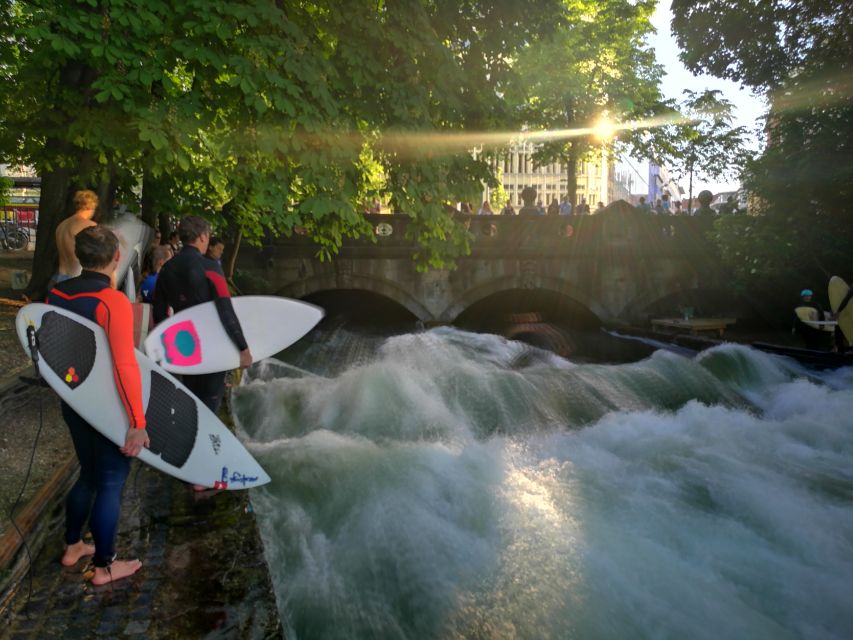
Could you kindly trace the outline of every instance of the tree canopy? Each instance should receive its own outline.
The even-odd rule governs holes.
[[[480,0],[373,0],[294,2],[283,0],[151,0],[143,4],[120,0],[17,0],[2,4],[0,75],[4,81],[0,118],[0,158],[35,166],[42,178],[39,232],[31,293],[43,286],[53,268],[55,226],[68,212],[69,197],[77,187],[96,187],[107,211],[115,200],[132,203],[141,192],[142,213],[151,223],[168,214],[201,213],[250,240],[303,228],[317,244],[320,257],[332,257],[344,239],[371,232],[361,213],[364,203],[381,195],[412,218],[411,231],[420,248],[415,258],[422,267],[443,267],[468,250],[469,234],[448,212],[447,202],[479,200],[483,182],[495,185],[489,154],[471,155],[472,144],[445,144],[453,134],[558,125],[566,94],[574,95],[579,109],[604,109],[629,118],[653,112],[659,74],[644,42],[652,1],[532,0],[526,3]],[[548,55],[563,56],[533,73],[531,57]]]
[[[720,220],[717,234],[725,255],[745,283],[799,282],[811,286],[832,274],[850,274],[853,251],[853,93],[850,80],[853,73],[853,4],[838,0],[770,0],[758,3],[744,0],[673,1],[674,27],[688,68],[739,81],[766,96],[770,109],[766,122],[766,148],[761,157],[747,164],[744,180],[762,220]]]

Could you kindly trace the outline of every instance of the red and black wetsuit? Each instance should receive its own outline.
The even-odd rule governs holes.
[[[92,427],[66,404],[62,402],[63,417],[68,425],[81,468],[79,479],[66,497],[66,519],[65,542],[70,545],[80,541],[83,527],[88,518],[96,549],[94,563],[98,567],[108,567],[114,556],[114,546],[121,500],[121,492],[129,470],[130,460],[122,454],[117,446]],[[121,293],[111,288],[110,278],[100,273],[84,270],[80,276],[59,283],[49,293],[47,303],[76,313],[95,322],[105,329],[110,347],[117,390],[127,413],[129,425],[134,428],[145,428],[146,422],[142,399],[141,377],[134,350],[132,309],[129,300]]]
[[[177,255],[163,265],[157,279],[154,295],[153,308],[154,323],[159,323],[167,317],[169,306],[177,313],[187,308],[210,301],[214,302],[220,319],[227,334],[238,350],[242,351],[248,347],[234,309],[224,275],[218,263],[203,256],[196,247],[185,245]],[[200,375],[184,375],[183,380],[186,386],[213,411],[217,410],[224,388],[225,372]]]
[[[142,429],[145,425],[140,372],[136,359],[133,332],[133,314],[131,305],[127,297],[111,287],[110,278],[100,273],[84,270],[80,276],[59,283],[48,294],[47,303],[66,309],[97,323],[105,330],[111,350],[114,375],[119,395],[127,413],[131,427]]]

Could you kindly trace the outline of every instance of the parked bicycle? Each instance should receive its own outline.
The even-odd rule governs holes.
[[[0,245],[4,250],[17,251],[27,248],[30,241],[28,230],[13,223],[9,222],[2,222],[0,225]]]

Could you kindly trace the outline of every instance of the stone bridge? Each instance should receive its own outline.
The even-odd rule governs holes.
[[[322,262],[315,257],[318,247],[302,235],[277,239],[259,248],[244,246],[239,254],[237,281],[244,293],[264,293],[299,298],[331,290],[360,290],[382,295],[400,304],[425,323],[451,323],[469,306],[494,295],[520,290],[539,290],[566,297],[592,311],[602,322],[637,321],[650,304],[669,295],[700,289],[721,289],[723,274],[718,255],[706,236],[713,219],[653,215],[631,211],[607,211],[593,216],[571,217],[472,216],[465,218],[474,237],[471,255],[458,259],[456,269],[419,272],[412,258],[417,246],[407,236],[408,215],[369,215],[376,235],[346,242],[333,262]]]

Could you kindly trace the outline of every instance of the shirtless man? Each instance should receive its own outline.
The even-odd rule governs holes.
[[[80,263],[75,254],[75,239],[78,233],[84,229],[97,225],[92,219],[98,204],[98,197],[93,191],[87,190],[76,191],[73,200],[75,213],[60,223],[57,228],[55,235],[59,256],[59,266],[58,271],[53,280],[52,285],[80,275],[82,269]]]

